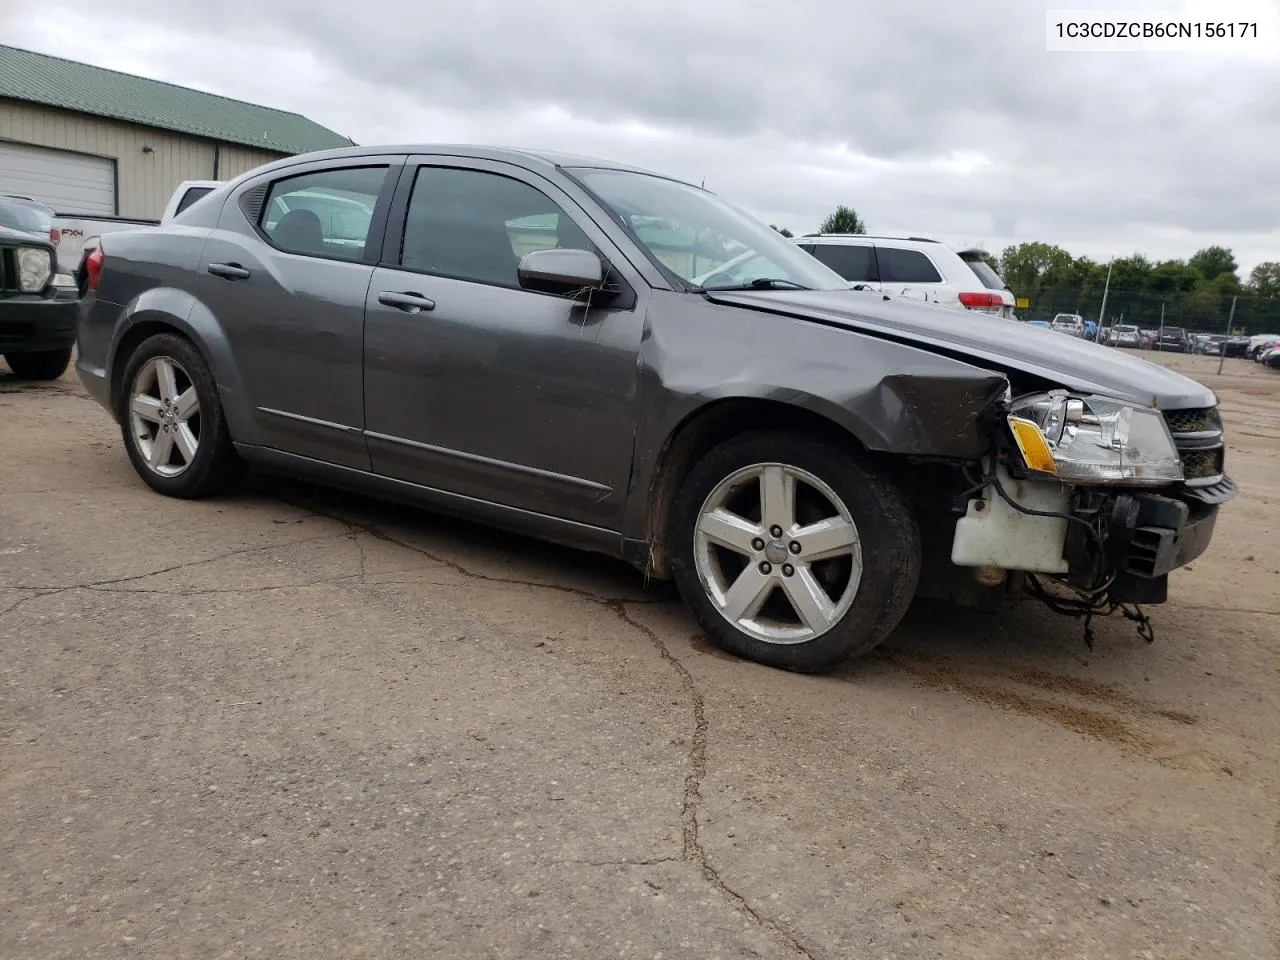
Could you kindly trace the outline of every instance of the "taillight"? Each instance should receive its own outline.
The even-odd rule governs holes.
[[[961,293],[957,295],[961,304],[968,309],[997,310],[1003,309],[1004,303],[1003,298],[999,293],[983,292],[979,293]]]
[[[1001,315],[1005,309],[1004,299],[1000,293],[984,291],[973,293],[961,293],[957,295],[961,305],[968,309],[995,315]]]
[[[50,226],[49,233],[50,242],[56,246],[60,245],[61,230],[58,228]]]
[[[104,260],[104,256],[101,247],[96,247],[86,258],[85,267],[87,283],[87,290],[96,291],[98,287]]]

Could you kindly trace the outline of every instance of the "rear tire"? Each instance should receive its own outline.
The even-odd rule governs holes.
[[[128,358],[123,375],[116,410],[128,456],[139,475],[153,490],[170,497],[194,499],[218,495],[233,486],[242,476],[245,465],[235,451],[211,371],[196,347],[184,337],[169,333],[155,335],[142,342]]]
[[[72,347],[57,350],[6,354],[4,358],[14,375],[23,379],[47,381],[55,380],[61,377],[68,367],[72,354]]]
[[[672,573],[681,594],[710,639],[725,651],[770,666],[805,673],[825,672],[876,647],[896,628],[915,594],[920,574],[921,550],[918,527],[906,499],[892,483],[841,446],[816,438],[779,431],[736,436],[709,451],[692,469],[678,492],[672,514]]]

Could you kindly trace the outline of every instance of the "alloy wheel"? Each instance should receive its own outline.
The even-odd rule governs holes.
[[[150,470],[163,477],[176,477],[189,468],[196,456],[200,440],[200,402],[195,386],[186,370],[175,360],[166,356],[157,356],[150,359],[140,368],[131,388],[129,407],[130,427],[139,452]]]
[[[856,597],[863,572],[863,556],[858,530],[847,506],[827,484],[809,472],[783,463],[758,463],[733,472],[713,489],[700,508],[694,538],[694,564],[702,586],[720,614],[742,631],[765,642],[780,644],[804,643],[821,635],[841,621]]]

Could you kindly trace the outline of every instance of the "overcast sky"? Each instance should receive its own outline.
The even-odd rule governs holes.
[[[763,218],[799,233],[810,231],[840,202],[856,207],[874,233],[910,233],[998,251],[1010,243],[1041,239],[1099,259],[1141,251],[1155,258],[1183,257],[1214,242],[1233,247],[1245,274],[1259,260],[1280,260],[1280,0],[1059,0],[1054,4],[1031,0],[651,0],[633,5],[614,0],[431,0],[220,0],[122,0],[93,4],[44,0],[38,4],[0,3],[3,42],[299,112],[361,143],[438,141],[492,143],[580,152],[641,165],[705,185]],[[1046,53],[1045,10],[1059,7],[1186,12],[1200,19],[1261,20],[1259,40],[1239,41],[1233,53]]]

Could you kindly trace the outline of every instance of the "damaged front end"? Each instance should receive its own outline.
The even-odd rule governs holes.
[[[949,560],[956,567],[969,569],[975,582],[990,587],[1019,583],[1056,611],[1086,618],[1086,639],[1091,641],[1088,619],[1118,611],[1138,622],[1148,640],[1152,633],[1140,605],[1165,602],[1169,573],[1201,556],[1211,541],[1219,505],[1235,496],[1235,487],[1225,473],[1222,424],[1216,408],[1164,411],[1094,395],[1076,395],[1058,390],[1005,399],[992,451],[967,477],[967,487],[959,498]]]

